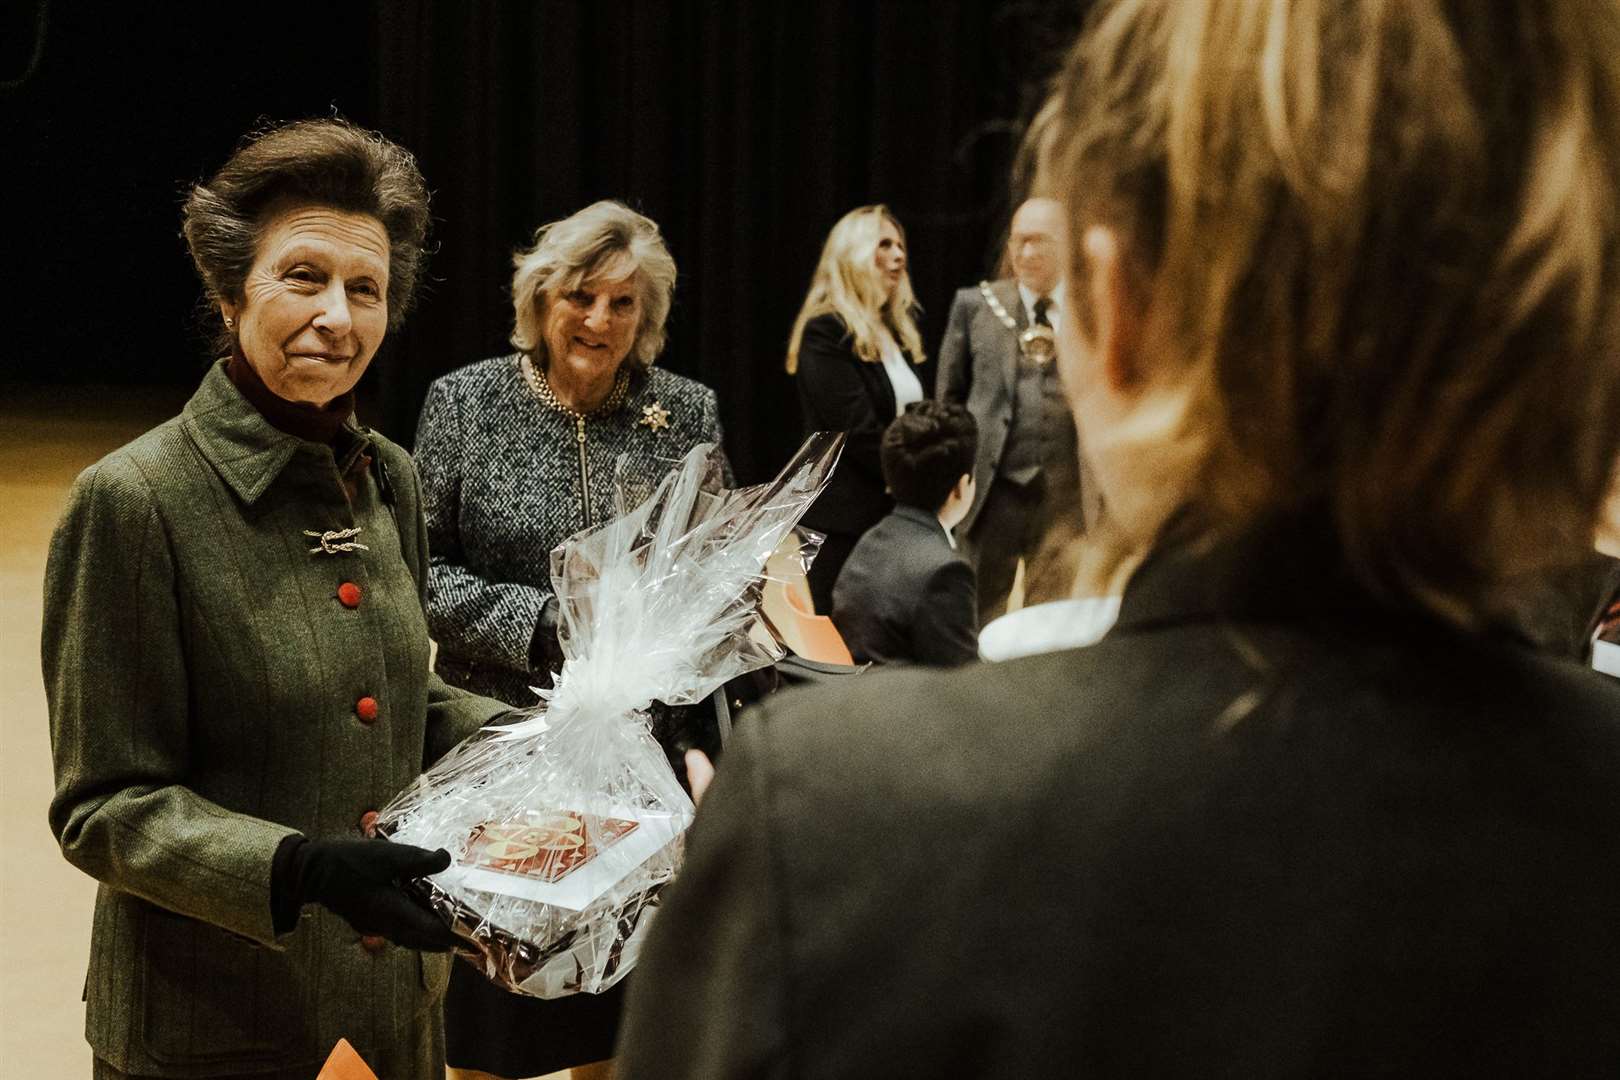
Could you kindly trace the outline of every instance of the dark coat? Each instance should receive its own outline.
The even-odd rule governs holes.
[[[947,667],[965,663],[977,657],[977,609],[972,566],[950,543],[937,515],[901,504],[863,536],[843,566],[834,589],[833,621],[857,662],[908,663]]]
[[[854,351],[853,340],[840,317],[829,313],[810,319],[803,330],[795,379],[805,434],[821,431],[845,431],[847,439],[829,485],[803,517],[803,523],[819,531],[858,536],[882,519],[894,505],[883,480],[879,450],[883,432],[896,416],[896,398],[883,364],[862,361]]]
[[[422,477],[431,554],[427,611],[430,629],[439,647],[438,671],[452,684],[526,707],[536,702],[530,688],[544,673],[530,671],[531,644],[543,606],[551,595],[550,550],[575,533],[616,517],[615,477],[628,487],[628,508],[640,503],[695,444],[723,442],[716,397],[709,387],[655,367],[637,381],[616,413],[587,422],[584,448],[589,476],[582,476],[575,420],[540,403],[528,387],[515,354],[474,363],[436,380],[429,389],[419,423],[415,455]],[[662,408],[665,424],[648,424],[645,409]]]
[[[1466,634],[1410,613],[1383,609],[1347,582],[1310,530],[1284,531],[1207,554],[1162,552],[1134,575],[1116,629],[1091,648],[945,672],[887,672],[759,706],[743,721],[689,836],[688,858],[643,952],[616,1076],[640,1078],[1167,1076],[1612,1076],[1620,1071],[1620,685],[1514,641]]]
[[[274,430],[231,384],[220,364],[213,367],[181,415],[107,456],[77,478],[51,545],[45,585],[43,655],[57,780],[49,820],[67,859],[99,881],[87,989],[87,1036],[95,1055],[129,1074],[183,1077],[318,1066],[341,1036],[391,1075],[430,1077],[437,1062],[400,1044],[437,1046],[438,1006],[450,959],[362,941],[339,917],[311,906],[293,932],[278,938],[271,925],[271,858],[282,839],[295,832],[318,838],[359,837],[365,812],[381,808],[437,757],[505,707],[446,687],[428,668],[429,642],[421,604],[428,566],[418,480],[405,451],[374,433],[349,427],[350,453],[339,463],[330,448]],[[304,531],[349,529],[366,549],[317,555]],[[352,501],[339,476],[353,454],[368,454]]]

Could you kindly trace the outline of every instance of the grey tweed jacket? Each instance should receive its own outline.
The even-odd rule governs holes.
[[[427,608],[429,628],[439,647],[437,670],[450,683],[521,706],[534,705],[529,649],[544,605],[551,596],[550,551],[577,531],[603,522],[638,504],[691,448],[700,443],[722,444],[715,392],[700,383],[657,368],[635,378],[623,405],[611,415],[587,422],[582,443],[575,420],[539,402],[522,374],[518,353],[471,364],[432,383],[419,422],[415,454],[422,478],[431,556]],[[625,506],[615,507],[615,476],[627,487]]]
[[[340,918],[310,907],[296,929],[278,939],[271,926],[270,879],[274,849],[291,832],[326,838],[361,836],[367,811],[381,807],[438,756],[505,707],[449,688],[430,672],[422,600],[428,562],[418,480],[403,449],[370,432],[349,428],[351,449],[340,463],[329,446],[299,440],[270,426],[214,365],[181,415],[104,458],[77,478],[51,545],[46,575],[43,653],[56,779],[49,820],[67,858],[99,881],[87,986],[87,1037],[96,1056],[125,1073],[174,1078],[314,1069],[342,1036],[390,1077],[442,1078],[442,1062],[400,1046],[433,1047],[449,960],[359,938]],[[324,555],[303,531],[352,529],[365,548]],[[350,463],[360,467],[352,500],[340,476]]]

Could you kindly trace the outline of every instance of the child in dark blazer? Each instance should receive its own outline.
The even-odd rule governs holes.
[[[972,566],[958,550],[951,531],[972,504],[974,494],[973,467],[977,441],[976,421],[962,405],[927,400],[910,405],[884,432],[880,451],[884,480],[896,507],[860,539],[840,572],[834,588],[832,618],[857,661],[953,666],[973,660],[977,656],[975,578]]]

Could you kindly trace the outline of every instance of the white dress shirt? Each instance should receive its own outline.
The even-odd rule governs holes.
[[[1061,309],[1061,297],[1064,291],[1064,283],[1061,279],[1047,295],[1050,301],[1047,311],[1047,317],[1055,334],[1058,328]],[[1040,295],[1019,281],[1017,286],[1025,311],[1027,325],[1033,326],[1035,322],[1035,304]]]

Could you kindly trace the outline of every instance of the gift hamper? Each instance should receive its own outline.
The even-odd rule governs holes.
[[[542,999],[607,989],[631,970],[664,886],[675,875],[694,808],[651,729],[651,708],[697,703],[728,680],[776,661],[783,650],[761,622],[758,600],[770,555],[826,485],[844,436],[820,433],[811,437],[773,482],[729,491],[722,486],[719,454],[710,446],[697,446],[634,508],[621,485],[617,518],[570,538],[552,552],[551,574],[559,605],[559,637],[563,662],[537,707],[506,717],[460,744],[380,813],[379,834],[394,841],[451,851],[452,867],[413,885],[464,941],[462,953],[500,986]]]

